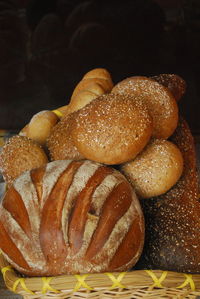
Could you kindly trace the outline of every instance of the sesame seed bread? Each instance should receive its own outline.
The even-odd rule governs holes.
[[[8,186],[10,186],[16,178],[24,172],[24,171],[39,167],[47,163],[48,162],[48,158],[46,154],[40,145],[33,140],[29,138],[24,136],[17,135],[8,139],[1,151],[0,158],[0,168],[4,179]]]
[[[195,272],[200,273],[200,213],[199,190],[198,176],[196,166],[196,156],[194,142],[191,132],[186,121],[181,116],[179,124],[171,139],[179,148],[183,155],[184,165],[183,173],[176,185],[171,188],[168,192],[163,195],[142,201],[143,209],[145,215],[146,229],[145,247],[141,261],[141,264],[146,267],[155,269],[163,269],[184,272]]]
[[[186,83],[184,79],[178,75],[176,74],[159,74],[159,75],[151,77],[153,79],[159,83],[163,85],[169,89],[173,95],[177,102],[178,101],[179,101],[185,93],[186,89]]]
[[[76,115],[76,113],[70,113],[61,119],[61,121],[56,124],[53,128],[48,139],[47,140],[47,148],[48,148],[51,160],[61,160],[68,159],[79,160],[84,158],[77,149],[73,142],[71,135],[71,124],[73,120],[73,119]]]
[[[78,111],[72,127],[71,133],[74,144],[80,153],[88,159],[98,162],[110,165],[123,163],[132,159],[142,150],[149,140],[151,136],[153,127],[151,118],[146,107],[142,102],[127,95],[123,95],[111,93],[100,96]]]
[[[136,97],[146,105],[151,116],[153,120],[153,131],[152,136],[156,138],[166,139],[170,137],[176,128],[178,121],[178,108],[177,103],[173,95],[170,90],[161,84],[150,78],[142,76],[132,76],[134,77],[127,78],[116,84],[112,90],[112,93],[127,94],[131,96]]]
[[[178,147],[173,143],[171,141],[158,139],[152,139],[141,153],[132,161],[123,164],[120,168],[121,170],[128,179],[133,186],[137,194],[141,198],[148,198],[157,196],[166,193],[170,188],[174,186],[179,179],[182,174],[183,168],[183,159],[182,154]]]

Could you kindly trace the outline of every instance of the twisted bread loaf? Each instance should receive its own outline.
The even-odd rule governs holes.
[[[112,79],[110,74],[106,69],[102,68],[95,68],[97,69],[93,69],[85,74],[81,80],[77,85],[74,90],[71,97],[69,104],[58,108],[56,109],[61,112],[64,116],[80,109],[90,102],[94,99],[103,94],[110,92],[113,87],[113,84]]]
[[[88,89],[88,86],[90,86],[95,83],[102,87],[102,88],[104,91],[104,93],[107,93],[111,91],[113,87],[113,83],[109,72],[105,69],[101,68],[96,68],[98,69],[94,69],[85,74],[82,79],[75,88],[72,94],[72,99],[82,90]]]
[[[45,166],[25,173],[15,181],[14,185],[10,188],[4,197],[0,210],[0,247],[4,255],[17,270],[28,275],[57,275],[67,273],[77,273],[127,270],[136,263],[140,256],[143,247],[144,235],[144,221],[139,202],[131,186],[122,174],[114,169],[89,161],[79,161],[61,160],[49,163]]]

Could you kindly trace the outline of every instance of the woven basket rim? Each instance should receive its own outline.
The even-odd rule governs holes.
[[[72,293],[79,291],[85,291],[114,290],[116,291],[117,289],[121,292],[132,289],[144,289],[152,290],[167,289],[177,289],[178,292],[182,289],[190,290],[190,294],[200,295],[200,274],[190,274],[159,270],[135,270],[127,272],[97,273],[93,274],[71,275],[64,275],[52,277],[22,277],[7,261],[1,253],[0,255],[0,267],[4,281],[8,289],[17,294],[25,295],[35,294],[35,292],[44,294],[49,292],[56,293],[67,290]]]

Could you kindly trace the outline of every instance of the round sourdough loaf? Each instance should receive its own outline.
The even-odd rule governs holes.
[[[90,161],[57,160],[49,163],[43,167],[26,172],[18,178],[4,196],[0,210],[0,247],[7,260],[20,272],[30,276],[53,276],[62,274],[89,273],[108,271],[124,271],[132,267],[140,257],[144,241],[144,218],[139,202],[131,186],[123,175],[115,169]]]

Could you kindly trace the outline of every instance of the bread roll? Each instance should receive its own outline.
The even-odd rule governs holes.
[[[0,156],[0,168],[2,172],[5,182],[10,186],[17,177],[25,171],[28,170],[39,167],[47,163],[48,159],[44,151],[40,145],[34,141],[24,136],[16,135],[7,140],[1,151]]]
[[[148,198],[156,196],[163,194],[169,190],[179,179],[182,173],[183,169],[183,158],[181,153],[179,149],[176,145],[169,141],[165,140],[156,139],[151,141],[139,155],[132,161],[128,162],[121,166],[121,169],[124,174],[129,180],[135,189],[136,193],[142,198]]]
[[[70,103],[68,109],[69,107],[68,111],[71,113],[80,109],[89,103],[94,99],[98,97],[98,95],[90,90],[91,89],[93,89],[94,85],[93,83],[91,86],[88,86],[88,90],[82,90],[75,96],[73,98]],[[104,90],[100,87],[101,88],[101,92],[100,95],[104,94]],[[98,87],[98,84],[94,84],[97,85]]]
[[[108,93],[112,90],[113,86],[113,83],[109,72],[105,69],[101,68],[96,68],[98,69],[94,69],[85,74],[82,79],[77,85],[74,90],[72,94],[71,100],[82,90],[88,90],[92,84],[98,84],[104,91],[104,93]]]
[[[134,158],[144,147],[150,139],[152,132],[152,120],[146,108],[141,101],[137,101],[125,95],[107,94],[99,97],[78,111],[77,112],[71,132],[74,144],[80,153],[88,159],[111,165],[126,162]]]
[[[51,131],[51,130],[59,120],[59,118],[54,112],[46,110],[43,110],[34,115],[31,119],[27,127],[26,132],[26,136],[37,142],[43,146],[45,146],[46,142],[47,139]]]
[[[143,247],[144,237],[144,218],[139,202],[131,186],[121,173],[111,168],[89,161],[79,161],[62,160],[49,163],[45,166],[25,173],[16,180],[14,184],[8,191],[4,197],[0,209],[0,247],[4,256],[18,271],[29,276],[54,276],[62,274],[70,274],[115,271],[125,271],[133,266],[139,258]]]
[[[94,69],[93,69],[87,72],[83,77],[83,79],[101,78],[102,79],[107,80],[111,82],[112,82],[112,79],[110,73],[104,68],[96,68]]]
[[[112,93],[124,94],[128,94],[138,98],[139,100],[143,101],[148,108],[149,112],[153,119],[154,126],[153,133],[153,137],[162,139],[166,139],[170,137],[173,133],[177,126],[178,120],[178,107],[175,99],[169,89],[165,87],[161,84],[150,78],[145,77],[141,76],[134,76],[129,78],[125,79],[113,87]]]
[[[71,124],[75,115],[76,114],[72,113],[62,118],[62,120],[55,125],[51,131],[50,135],[47,140],[47,146],[52,161],[55,160],[62,160],[67,159],[80,160],[84,158],[84,156],[79,153],[73,142],[71,135]]]
[[[67,114],[71,113],[80,109],[99,96],[104,94],[110,92],[113,87],[113,83],[111,77],[109,73],[106,69],[101,68],[97,68],[90,71],[84,75],[82,79],[77,85],[74,90],[70,100],[70,102],[67,108]]]

